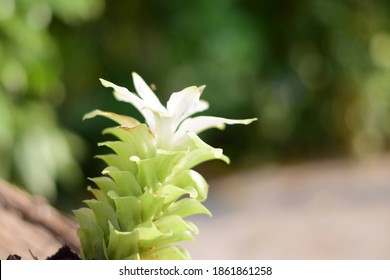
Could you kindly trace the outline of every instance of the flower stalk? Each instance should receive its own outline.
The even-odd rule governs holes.
[[[100,177],[90,178],[96,187],[88,187],[95,197],[85,201],[86,207],[73,211],[80,226],[77,232],[81,242],[81,258],[88,259],[190,259],[188,252],[176,243],[184,241],[193,241],[198,229],[187,217],[196,214],[205,214],[211,216],[210,212],[202,203],[207,197],[208,185],[202,175],[192,169],[197,165],[208,160],[218,159],[229,163],[228,157],[223,154],[222,149],[213,148],[199,138],[198,133],[213,127],[223,129],[226,124],[248,124],[256,119],[236,120],[207,116],[189,117],[208,108],[208,103],[200,99],[204,87],[193,86],[172,94],[165,108],[157,97],[141,77],[133,72],[133,80],[137,94],[105,80],[101,80],[103,86],[113,88],[116,100],[128,102],[141,112],[147,123],[142,123],[132,117],[96,110],[85,115],[85,119],[101,116],[111,119],[119,125],[105,129],[102,133],[114,136],[116,140],[103,142],[98,145],[112,149],[112,154],[96,156],[107,164]]]

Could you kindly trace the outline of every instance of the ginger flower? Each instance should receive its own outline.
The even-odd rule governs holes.
[[[163,106],[157,97],[140,76],[133,72],[133,77],[136,93],[107,81],[101,80],[104,86],[113,88],[116,99],[130,103],[144,116],[146,124],[127,116],[95,110],[86,115],[85,118],[92,118],[96,116],[104,116],[116,122],[120,125],[107,128],[102,131],[115,136],[116,140],[99,143],[99,146],[105,146],[112,150],[111,153],[97,156],[107,164],[100,177],[90,178],[96,187],[89,187],[95,198],[84,201],[87,206],[74,211],[80,226],[77,232],[81,242],[81,258],[86,259],[133,259],[137,260],[176,259],[190,259],[187,251],[177,243],[194,240],[193,235],[199,232],[197,227],[185,218],[197,214],[212,215],[202,203],[208,195],[208,184],[201,174],[192,169],[205,161],[217,159],[229,162],[228,157],[224,155],[222,149],[212,147],[200,139],[196,134],[213,127],[223,129],[226,124],[248,124],[256,119],[235,120],[209,116],[192,116],[207,109],[209,104],[199,98],[204,88],[193,86],[172,94],[166,106]]]
[[[256,118],[239,120],[210,116],[202,116],[190,117],[193,115],[208,109],[208,103],[200,99],[204,86],[199,87],[195,86],[188,87],[178,92],[174,92],[170,97],[166,106],[163,106],[158,98],[153,91],[137,73],[132,73],[136,93],[131,92],[127,88],[119,86],[105,80],[101,79],[103,86],[114,88],[114,95],[117,100],[127,102],[133,105],[143,116],[147,124],[157,139],[157,146],[162,149],[174,149],[174,147],[183,145],[191,138],[197,138],[197,134],[210,128],[215,128],[224,129],[226,124],[249,124],[257,119]]]

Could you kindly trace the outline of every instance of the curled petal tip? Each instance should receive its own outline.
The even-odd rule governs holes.
[[[250,119],[246,119],[242,120],[242,124],[248,125],[249,124],[253,122],[259,120],[256,118],[252,118]]]
[[[99,81],[100,79],[101,84],[105,87],[112,87],[112,83],[104,79],[100,78]]]
[[[86,114],[85,113],[82,119],[83,120],[90,119],[95,117],[101,113],[103,111],[96,109],[92,111]]]
[[[201,85],[203,86],[199,86],[198,89],[200,93],[201,95],[206,87],[206,85]]]
[[[132,72],[132,76],[134,80],[135,77],[140,78],[142,78],[135,72]]]

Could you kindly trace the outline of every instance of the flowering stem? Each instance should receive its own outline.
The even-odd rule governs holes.
[[[114,153],[97,156],[108,165],[102,172],[102,176],[90,179],[96,187],[89,187],[95,198],[85,201],[86,207],[73,211],[79,223],[78,235],[81,242],[81,258],[86,259],[189,259],[188,251],[175,244],[184,241],[194,241],[193,235],[198,233],[197,226],[184,218],[196,214],[212,215],[202,203],[207,197],[208,185],[204,178],[192,168],[203,162],[214,159],[220,159],[228,163],[229,159],[218,149],[211,147],[198,137],[197,133],[212,127],[223,128],[225,124],[248,124],[256,119],[240,120],[232,120],[214,117],[199,117],[189,118],[192,114],[208,109],[208,103],[199,99],[204,87],[190,87],[173,94],[165,107],[160,102],[153,92],[137,74],[133,73],[133,77],[137,95],[124,88],[102,80],[103,86],[114,88],[114,96],[121,101],[129,102],[139,110],[145,118],[146,125],[130,117],[96,110],[86,115],[85,118],[103,116],[116,122],[118,126],[105,129],[103,133],[113,135],[117,140],[103,142],[98,145],[109,147]]]

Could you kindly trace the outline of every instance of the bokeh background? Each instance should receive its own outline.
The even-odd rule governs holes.
[[[44,196],[54,205],[65,212],[80,206],[82,199],[88,196],[85,191],[86,178],[98,175],[103,165],[92,156],[99,153],[96,143],[104,139],[100,130],[111,123],[101,119],[81,121],[84,114],[96,108],[137,116],[137,112],[127,104],[115,101],[110,92],[99,84],[98,77],[132,89],[131,72],[135,71],[148,82],[156,85],[158,94],[164,102],[172,92],[191,85],[207,85],[203,98],[210,102],[209,114],[232,118],[258,117],[259,121],[249,126],[228,127],[224,132],[210,131],[201,136],[212,145],[221,148],[233,159],[230,167],[218,162],[210,162],[199,168],[214,185],[210,207],[215,210],[215,216],[238,207],[269,202],[274,197],[284,210],[292,197],[296,206],[303,201],[288,194],[294,184],[305,203],[314,204],[310,194],[334,190],[327,198],[346,193],[344,186],[353,193],[358,182],[364,182],[362,197],[386,198],[384,206],[390,201],[388,177],[383,177],[390,140],[390,2],[385,0],[296,0],[274,1],[229,0],[167,1],[147,0],[115,1],[93,0],[0,0],[0,177],[18,185],[31,193]],[[283,179],[276,188],[267,179],[268,173],[278,179],[282,174],[303,178],[311,173],[320,174],[307,184]],[[277,225],[262,225],[274,230],[267,233],[271,236],[286,230],[285,211],[280,216],[263,217],[282,221]],[[351,179],[324,183],[332,172],[328,169],[348,172]],[[363,175],[370,169],[382,180],[373,188],[370,180],[356,180],[357,176]],[[300,173],[296,173],[294,167],[266,173],[268,167],[291,165],[300,163]],[[379,208],[384,217],[377,224],[389,226],[389,208]],[[247,214],[268,211],[257,207],[248,209],[234,221],[242,221]],[[237,255],[227,253],[216,257],[260,257],[256,253],[245,255],[245,251]],[[272,254],[260,246],[264,257],[300,257],[295,255]],[[330,174],[306,164],[326,160],[323,166]],[[305,225],[312,225],[301,216],[311,212],[309,207],[296,217]],[[239,231],[249,225],[231,222],[227,226]],[[376,253],[366,257],[390,257],[390,253]],[[232,202],[230,209],[219,205],[224,203],[223,197]],[[258,196],[263,199],[234,204]],[[325,199],[322,209],[328,209],[330,199]],[[334,208],[335,216],[345,212],[340,208]],[[251,237],[257,242],[265,239],[256,235]],[[296,218],[292,217],[288,224],[293,227]],[[390,252],[389,241],[386,246],[378,246]],[[364,163],[380,158],[368,167]],[[295,241],[281,238],[286,243]],[[214,235],[208,232],[202,238]],[[322,243],[314,239],[313,244]],[[379,231],[390,232],[388,228]]]

